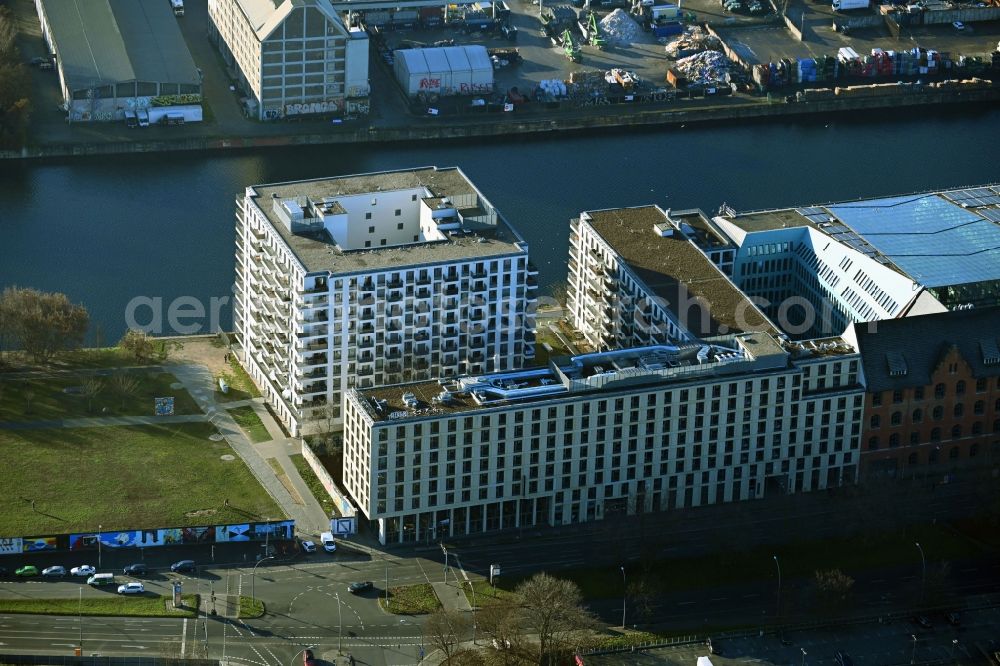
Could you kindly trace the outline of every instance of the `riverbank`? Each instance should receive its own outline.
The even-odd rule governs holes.
[[[686,107],[691,103],[682,102],[663,108],[638,109],[619,106],[602,106],[602,112],[541,114],[528,117],[509,115],[479,117],[475,121],[431,118],[400,126],[383,126],[378,123],[355,128],[341,127],[322,133],[297,133],[263,136],[204,136],[158,140],[65,142],[30,146],[20,151],[0,151],[0,160],[33,160],[72,156],[251,149],[255,148],[333,144],[369,144],[426,141],[444,141],[557,132],[577,133],[600,129],[681,125],[830,114],[855,114],[869,110],[920,106],[994,103],[1000,99],[1000,85],[979,89],[936,88],[915,92],[864,97],[842,96],[821,100],[771,103],[761,98],[728,99],[727,105]]]

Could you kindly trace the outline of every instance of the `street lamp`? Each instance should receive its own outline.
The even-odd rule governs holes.
[[[290,662],[289,666],[294,666],[296,657],[301,654],[307,649],[311,649],[317,646],[315,645],[311,645],[306,648],[304,648],[300,650],[296,653],[295,654]]]
[[[82,584],[79,588],[79,602],[78,613],[79,635],[79,644],[82,656],[83,644],[83,635],[82,612],[82,594],[83,588]]]
[[[626,576],[623,564],[620,568],[622,574],[623,582],[623,598],[622,621],[622,629],[624,630],[626,626],[626,609],[627,593]]]
[[[911,634],[912,642],[913,640],[911,655],[911,659],[910,663],[911,665],[915,663],[915,650],[917,642],[917,638],[915,634]]]
[[[339,625],[338,636],[338,652],[342,652],[342,617],[341,602],[339,596],[339,592],[335,592],[335,597],[337,601],[338,607],[338,621]]]
[[[473,627],[472,626],[473,634],[473,644],[477,646],[476,630],[477,632],[476,613],[476,609],[477,607],[475,593],[474,582],[470,580],[471,581],[466,581],[470,586],[472,593],[472,605]]]
[[[99,527],[97,536],[99,557],[98,562],[99,562],[98,569],[102,568],[102,554],[101,539],[100,534],[102,530],[102,525],[99,524]]]
[[[255,576],[256,568],[261,564],[266,561],[275,559],[274,555],[263,558],[257,562],[254,566],[252,570],[251,579],[251,597],[255,599]]]
[[[920,553],[922,564],[921,592],[920,602],[923,603],[925,594],[926,570],[926,562],[923,549],[919,542],[915,542],[914,544]]]
[[[776,564],[778,576],[777,601],[776,615],[776,619],[780,622],[780,612],[781,590],[781,582],[782,578],[781,574],[780,563],[777,555],[773,555],[773,559],[775,564]]]
[[[805,658],[807,654],[806,650],[804,648],[800,648],[802,654],[802,658],[801,662],[802,666],[804,666],[805,662]]]

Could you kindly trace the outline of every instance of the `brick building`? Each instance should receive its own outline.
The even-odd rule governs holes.
[[[895,477],[925,474],[942,474],[973,465],[994,465],[1000,462],[1000,317],[1000,308],[983,308],[853,325],[867,389],[862,437],[861,478]]]

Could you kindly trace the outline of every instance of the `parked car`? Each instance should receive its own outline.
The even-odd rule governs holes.
[[[4,567],[0,567],[0,578],[4,578],[8,577],[9,573],[8,569]]]
[[[42,572],[43,577],[63,577],[66,575],[66,571],[65,567],[61,566],[52,566],[45,568]]]
[[[925,616],[916,616],[912,618],[912,622],[925,629],[929,629],[933,626],[929,619]]]
[[[81,566],[73,567],[70,571],[71,575],[76,576],[88,576],[92,575],[96,572],[96,568],[90,565],[79,565]]]
[[[124,568],[123,573],[127,575],[136,576],[146,576],[149,572],[147,566],[142,563],[135,563],[129,565]]]
[[[36,566],[31,565],[27,565],[19,568],[15,570],[15,576],[22,577],[37,576],[39,572]]]
[[[139,594],[144,593],[144,585],[140,582],[129,582],[118,587],[117,590],[118,594]]]
[[[44,57],[32,57],[29,63],[32,66],[38,66],[46,62],[51,62],[50,58]]]
[[[316,545],[313,541],[309,540],[302,540],[301,545],[302,551],[306,553],[314,553],[317,549]]]
[[[171,571],[179,573],[184,572],[194,572],[196,568],[195,562],[192,560],[181,560],[170,565]]]
[[[373,583],[370,581],[366,581],[362,582],[354,582],[348,585],[348,591],[353,594],[359,594],[366,591],[373,589]]]
[[[965,26],[963,22],[961,21],[954,21],[952,24],[955,29],[959,31],[963,31],[965,30]]]
[[[944,616],[949,625],[954,626],[960,626],[960,615],[956,612],[949,612]]]

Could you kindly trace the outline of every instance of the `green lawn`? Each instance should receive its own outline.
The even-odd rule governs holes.
[[[102,390],[92,399],[78,392],[91,376],[69,372],[34,378],[0,378],[0,422],[22,422],[106,416],[154,416],[154,398],[174,396],[174,414],[199,414],[201,410],[186,390],[170,388],[178,380],[170,372],[138,371],[122,371],[137,380],[133,395],[119,395],[112,376],[98,377]]]
[[[208,440],[215,430],[210,424],[196,423],[165,426],[107,427],[60,429],[0,430],[0,447],[4,452],[4,463],[0,468],[0,484],[7,496],[7,509],[0,512],[0,536],[60,534],[95,529],[99,523],[105,529],[120,529],[248,522],[256,517],[279,517],[284,515],[240,459],[221,461],[220,456],[234,454],[227,443]],[[28,502],[35,500],[34,512]]]
[[[260,599],[248,596],[240,595],[239,602],[238,619],[252,619],[261,617],[266,613],[264,603]]]
[[[244,400],[261,396],[260,392],[250,377],[236,359],[235,355],[230,358],[228,370],[219,374],[215,378],[215,397],[217,402],[223,403]],[[230,387],[226,394],[218,390],[218,382],[221,377]]]
[[[542,366],[546,366],[551,358],[562,356],[571,355],[570,351],[554,333],[549,329],[547,325],[540,324],[537,329],[535,347],[535,357],[533,361],[533,365]],[[546,343],[552,349],[545,349]]]
[[[382,608],[393,614],[407,615],[428,614],[442,606],[429,582],[414,585],[389,588],[389,594],[388,607],[383,596],[379,596],[379,603]]]
[[[339,512],[332,499],[302,454],[293,454],[289,456],[302,478],[316,499],[325,510]]]
[[[228,410],[229,413],[251,441],[257,443],[272,440],[263,423],[252,407],[248,406],[243,406]]]
[[[130,596],[111,594],[102,598],[76,598],[54,599],[0,599],[0,613],[14,613],[52,615],[123,616],[164,617],[195,617],[198,604],[198,595],[192,594],[182,595],[184,607],[175,609],[170,602],[171,597],[147,593],[143,595]]]
[[[495,601],[504,600],[513,600],[517,596],[510,590],[506,590],[499,587],[495,587],[491,586],[488,580],[477,580],[472,582],[472,585],[463,585],[463,589],[470,604],[476,606],[483,606]],[[471,591],[473,586],[475,587],[475,592]],[[562,577],[560,573],[556,575]]]

